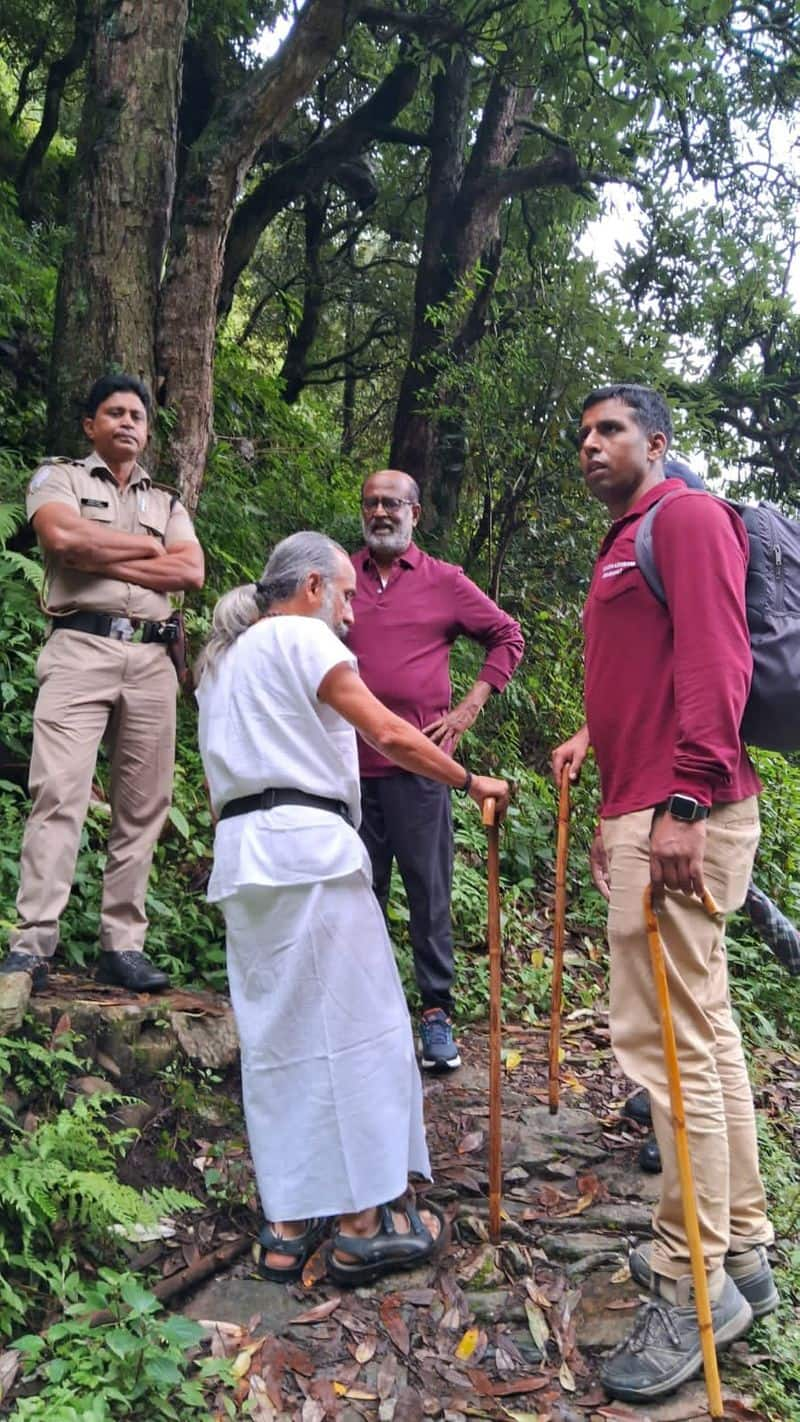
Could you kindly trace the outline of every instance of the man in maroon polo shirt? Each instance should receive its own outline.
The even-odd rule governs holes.
[[[403,471],[385,470],[371,474],[362,487],[362,525],[366,546],[352,556],[358,583],[353,606],[356,621],[348,636],[348,645],[358,658],[360,674],[372,692],[387,706],[451,754],[493,691],[502,691],[522,656],[524,644],[519,625],[467,578],[461,569],[426,555],[411,540],[420,515],[420,493],[415,481]],[[453,947],[450,914],[453,855],[452,824],[449,790],[424,777],[401,771],[359,738],[362,791],[362,836],[371,857],[375,891],[385,912],[394,858],[407,891],[416,977],[422,1001],[422,1066],[429,1069],[458,1068],[461,1059],[452,1032]],[[448,663],[451,645],[462,634],[483,645],[487,654],[477,679],[463,699],[453,706]]]
[[[759,837],[758,780],[738,732],[753,670],[744,599],[748,546],[743,525],[722,501],[694,494],[669,499],[653,525],[655,558],[666,591],[666,607],[653,595],[635,561],[635,530],[649,507],[684,484],[663,474],[672,428],[669,410],[658,392],[633,384],[596,389],[584,402],[579,435],[581,468],[590,491],[606,505],[613,521],[600,548],[584,612],[586,726],[552,754],[556,779],[568,763],[574,779],[591,741],[598,763],[602,795],[600,824],[592,849],[592,876],[609,903],[610,1015],[613,1050],[627,1075],[650,1091],[653,1121],[663,1161],[662,1192],[653,1217],[654,1242],[630,1253],[631,1274],[654,1295],[629,1337],[606,1364],[601,1377],[612,1395],[637,1403],[660,1397],[700,1371],[702,1358],[691,1288],[690,1257],[682,1210],[665,1063],[643,914],[643,892],[649,881],[659,906],[715,1339],[718,1346],[731,1342],[779,1302],[764,1247],[773,1241],[759,1171],[753,1104],[739,1033],[730,1008],[723,919],[709,918],[698,899],[707,885],[723,915],[742,905]]]

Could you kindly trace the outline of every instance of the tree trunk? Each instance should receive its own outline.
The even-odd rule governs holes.
[[[422,489],[426,525],[433,536],[445,534],[454,520],[465,470],[466,446],[459,411],[436,412],[433,407],[443,357],[463,360],[484,331],[492,292],[499,272],[502,249],[498,219],[504,203],[520,192],[559,185],[575,187],[589,178],[565,144],[528,167],[514,167],[532,98],[530,91],[508,83],[497,73],[491,82],[472,149],[466,162],[470,116],[468,60],[457,54],[437,88],[431,127],[432,153],[423,255],[416,278],[414,327],[408,361],[396,408],[391,451],[392,466],[412,473]],[[472,298],[464,302],[463,314],[445,324],[431,318],[429,310],[454,295],[460,282],[480,267]]]
[[[355,421],[357,386],[357,373],[354,356],[346,354],[344,361],[344,372],[341,413],[341,433],[340,450],[343,457],[349,457],[353,450],[355,438]],[[349,286],[347,296],[347,302],[345,320],[345,350],[349,353],[354,345],[356,337],[355,310],[355,300],[353,290]]]
[[[203,477],[213,415],[213,369],[216,321],[227,235],[239,191],[260,147],[281,129],[296,101],[305,95],[340,46],[349,19],[347,0],[307,0],[291,32],[275,56],[220,107],[191,152],[176,203],[172,237],[158,320],[157,363],[163,401],[175,416],[166,457],[170,477],[178,481],[190,510],[196,506]]]
[[[305,249],[304,289],[302,314],[296,330],[290,336],[280,376],[283,383],[283,398],[288,405],[296,403],[304,387],[308,356],[317,333],[324,295],[324,277],[321,255],[327,204],[316,195],[309,195],[306,199],[304,211]]]
[[[142,4],[137,0],[122,0],[99,20],[93,37],[85,101],[79,131],[71,204],[73,237],[62,263],[57,292],[48,416],[48,439],[53,452],[70,453],[80,447],[79,420],[86,389],[98,375],[121,369],[140,376],[153,388],[155,371],[154,337],[159,288],[173,197],[182,47],[189,0],[159,0],[159,4]]]
[[[414,321],[409,356],[397,400],[390,456],[391,467],[409,472],[418,482],[426,500],[435,466],[435,442],[433,421],[424,404],[433,384],[428,357],[441,338],[427,314],[430,307],[438,304],[452,291],[454,280],[450,247],[451,217],[463,177],[470,109],[471,74],[469,60],[463,52],[456,51],[444,72],[436,76],[433,86],[434,100],[431,127],[431,155],[427,205],[420,263],[415,284]]]
[[[96,24],[98,6],[95,0],[76,0],[74,36],[68,50],[49,66],[42,115],[39,127],[24,156],[16,180],[20,214],[30,222],[40,214],[35,195],[35,184],[45,156],[57,131],[61,102],[68,79],[83,63],[87,55]]]

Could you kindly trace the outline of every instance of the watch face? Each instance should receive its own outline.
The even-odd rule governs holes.
[[[682,794],[672,794],[666,804],[669,812],[674,818],[687,821],[692,821],[704,817],[707,811],[694,797]]]
[[[668,803],[669,812],[676,819],[695,819],[698,814],[699,804],[691,795],[670,795]]]

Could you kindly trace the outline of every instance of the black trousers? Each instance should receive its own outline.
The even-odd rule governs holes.
[[[442,1007],[448,1014],[452,1011],[453,947],[450,911],[453,865],[453,836],[449,788],[424,777],[401,771],[391,775],[361,780],[362,820],[360,832],[372,862],[374,889],[385,915],[389,892],[392,864],[395,858],[408,898],[416,980],[421,994],[423,1009]]]

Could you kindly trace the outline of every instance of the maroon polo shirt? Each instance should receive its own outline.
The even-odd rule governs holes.
[[[670,491],[686,488],[679,479],[668,479],[642,496],[627,515],[613,523],[601,546],[584,611],[586,712],[589,730],[600,773],[604,818],[655,806],[672,793],[687,793],[705,804],[736,802],[760,791],[761,786],[738,733],[752,675],[752,657],[745,614],[745,579],[748,556],[747,535],[735,513],[719,500],[692,495],[670,500],[653,524],[653,549],[669,606],[663,606],[649,588],[635,561],[635,529],[649,507]]]
[[[358,659],[360,674],[374,695],[404,720],[422,730],[450,710],[452,692],[449,671],[450,648],[459,635],[465,635],[485,647],[487,655],[478,677],[499,692],[504,688],[523,654],[524,642],[518,623],[503,611],[464,574],[462,568],[428,556],[413,543],[393,562],[386,586],[382,586],[375,563],[366,548],[352,555],[357,587],[353,605],[355,620],[346,642]],[[396,773],[398,768],[359,738],[358,742],[361,776],[369,778]]]

